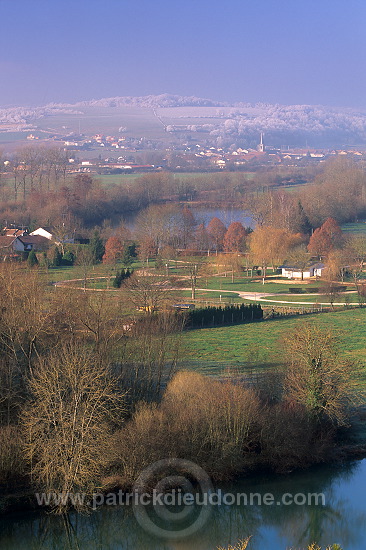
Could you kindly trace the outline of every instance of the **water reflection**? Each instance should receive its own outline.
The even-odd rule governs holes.
[[[222,208],[224,207],[217,208],[189,207],[195,219],[197,224],[203,223],[207,225],[213,217],[217,217],[228,227],[233,222],[239,221],[246,227],[250,227],[254,228],[255,224],[249,212],[247,212],[240,208],[232,207]],[[136,225],[136,218],[138,214],[132,212],[125,215],[122,222],[131,230],[134,230]],[[119,217],[116,221],[117,226],[121,221]]]
[[[361,490],[366,481],[366,460],[336,468],[329,466],[284,476],[257,477],[221,487],[224,492],[257,493],[272,493],[276,504],[284,493],[325,493],[325,506],[308,505],[236,506],[215,506],[210,522],[193,539],[174,542],[162,542],[145,533],[137,523],[130,509],[123,507],[105,507],[88,516],[71,513],[66,517],[58,517],[42,514],[21,514],[5,517],[0,520],[0,549],[5,550],[43,550],[193,550],[212,550],[220,545],[225,546],[249,535],[254,535],[249,547],[253,550],[283,550],[288,546],[302,547],[314,541],[324,545],[337,541],[346,550],[361,550],[365,548],[366,523],[366,507]]]

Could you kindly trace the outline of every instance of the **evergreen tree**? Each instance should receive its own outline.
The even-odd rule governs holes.
[[[62,264],[67,266],[71,266],[74,265],[75,257],[75,256],[72,251],[67,251],[62,257]]]
[[[122,261],[124,265],[128,266],[132,264],[133,260],[137,255],[136,250],[136,245],[137,244],[134,243],[126,245],[123,252]]]
[[[105,247],[98,231],[96,230],[95,230],[92,238],[90,241],[89,248],[91,252],[93,260],[93,263],[98,263],[102,261],[103,256],[105,252]]]
[[[113,281],[113,287],[118,288],[120,288],[122,284],[123,281],[127,279],[132,275],[133,271],[132,269],[131,271],[128,269],[123,269],[119,272],[117,271],[116,275]]]
[[[118,271],[117,270],[114,280],[113,278],[112,286],[115,288],[120,288],[119,281],[120,276],[120,272]]]
[[[54,267],[58,267],[62,265],[62,255],[57,246],[54,249],[53,257],[52,262],[52,266]]]
[[[48,257],[46,252],[43,252],[42,257],[42,265],[48,269],[49,268],[51,263]]]
[[[33,267],[39,263],[36,255],[34,251],[35,250],[31,250],[28,256],[27,262],[28,262],[29,267]]]
[[[117,271],[116,274],[115,278],[113,282],[113,286],[116,288],[120,288],[123,280],[124,278],[124,270],[122,269],[121,271]]]
[[[299,200],[296,207],[293,212],[290,216],[290,225],[292,232],[297,233],[302,233],[306,235],[311,235],[312,231],[312,227],[308,217],[304,209],[300,200]]]

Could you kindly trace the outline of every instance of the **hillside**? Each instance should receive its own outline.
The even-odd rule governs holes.
[[[137,138],[143,137],[168,142],[179,142],[190,139],[215,145],[235,143],[242,146],[252,146],[257,143],[259,133],[264,131],[266,144],[277,146],[339,147],[345,145],[362,145],[366,143],[366,112],[348,108],[304,105],[253,104],[243,103],[230,104],[203,98],[163,94],[138,97],[115,97],[84,101],[73,104],[57,104],[53,103],[37,107],[15,107],[0,109],[0,134],[7,134],[5,140],[24,139],[19,133],[38,131],[42,133],[60,133],[65,134],[81,131],[84,135],[92,132],[116,135],[118,133]]]

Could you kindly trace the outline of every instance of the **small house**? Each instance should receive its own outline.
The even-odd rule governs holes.
[[[13,250],[16,252],[29,252],[32,250],[37,251],[41,251],[46,250],[49,246],[49,240],[45,237],[37,235],[35,236],[27,235],[23,235],[15,238],[12,244]]]
[[[297,266],[284,265],[279,267],[282,271],[282,276],[291,279],[305,279],[321,277],[323,273],[325,266],[322,262],[317,262],[311,264],[307,266],[302,270]]]
[[[58,232],[47,226],[43,226],[45,227],[40,227],[30,233],[30,236],[38,236],[43,237],[49,240],[53,240],[57,245],[61,244],[67,244],[65,243],[74,244],[74,236],[69,235],[65,234],[66,235],[61,235],[62,231],[59,231],[60,235],[58,235]]]

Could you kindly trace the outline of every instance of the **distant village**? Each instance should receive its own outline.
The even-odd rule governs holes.
[[[255,170],[261,167],[272,166],[304,167],[317,164],[338,156],[348,157],[355,161],[366,161],[366,150],[352,146],[344,149],[284,148],[278,148],[265,143],[265,136],[261,132],[256,148],[232,147],[217,147],[188,141],[178,145],[174,145],[164,149],[162,143],[156,140],[149,140],[143,137],[135,138],[97,134],[91,136],[73,133],[66,136],[53,136],[53,142],[69,152],[70,173],[112,174],[157,171],[161,170],[186,171],[214,171],[221,170],[238,171]],[[151,158],[156,158],[155,162],[137,162],[137,158],[147,152]],[[39,140],[34,134],[30,134],[26,137],[29,142]]]

